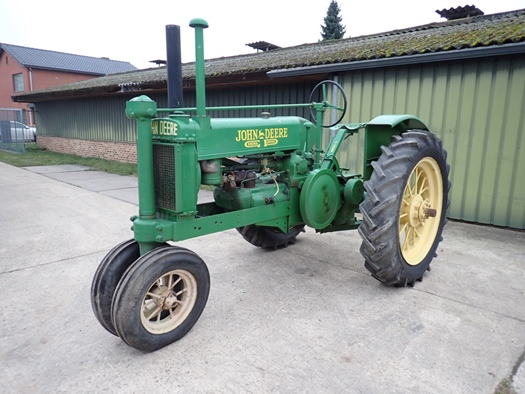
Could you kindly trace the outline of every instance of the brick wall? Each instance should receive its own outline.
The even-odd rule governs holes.
[[[38,145],[50,151],[76,155],[84,157],[93,157],[122,162],[137,163],[136,144],[130,143],[103,141],[77,139],[45,136],[38,136],[37,141]]]
[[[0,55],[0,108],[13,108],[29,110],[28,104],[24,103],[13,102],[11,96],[16,93],[14,90],[13,75],[18,74],[23,74],[24,92],[29,92],[35,90],[57,85],[75,82],[93,78],[97,76],[69,72],[37,69],[30,69],[20,65],[8,52],[4,51]],[[28,123],[33,124],[32,119],[27,119]]]

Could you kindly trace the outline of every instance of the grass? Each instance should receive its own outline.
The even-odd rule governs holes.
[[[515,390],[512,387],[511,380],[508,378],[504,378],[498,385],[495,390],[494,394],[516,394]]]
[[[91,158],[53,152],[51,152],[39,147],[35,143],[26,145],[26,152],[23,154],[0,151],[0,161],[17,167],[40,166],[72,164],[84,165],[90,167],[94,170],[107,172],[122,175],[137,175],[137,165],[130,163],[124,163],[97,158]]]

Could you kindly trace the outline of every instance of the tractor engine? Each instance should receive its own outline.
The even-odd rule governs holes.
[[[232,211],[258,207],[298,199],[299,195],[299,186],[313,167],[314,160],[311,150],[315,142],[317,130],[312,123],[298,117],[271,117],[269,113],[263,113],[260,118],[240,119],[192,119],[182,113],[152,120],[153,169],[155,204],[157,211],[169,218],[194,217],[198,216],[196,195],[201,185],[215,186],[214,195],[216,209]],[[301,222],[298,211],[287,225],[292,226]],[[206,124],[202,127],[199,120]]]

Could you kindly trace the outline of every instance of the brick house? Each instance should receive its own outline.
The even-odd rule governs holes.
[[[16,93],[30,92],[58,85],[67,84],[110,74],[137,70],[138,69],[128,62],[111,60],[107,58],[98,58],[39,49],[0,43],[0,110],[18,110],[21,116],[15,119],[31,125],[35,124],[34,105],[11,101],[11,96]]]

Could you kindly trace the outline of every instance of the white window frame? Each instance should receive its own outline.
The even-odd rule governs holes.
[[[24,82],[23,75],[22,73],[18,73],[13,75],[13,81],[14,91],[17,92],[23,92],[24,90]]]

